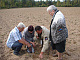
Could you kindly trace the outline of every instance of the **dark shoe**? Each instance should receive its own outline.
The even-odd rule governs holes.
[[[64,60],[62,59],[55,59],[58,60]]]
[[[31,53],[33,52],[28,50],[30,49],[27,49],[28,54],[29,53]]]
[[[58,57],[58,55],[57,54],[53,54],[53,57]]]
[[[29,52],[32,53],[32,52],[33,51]]]

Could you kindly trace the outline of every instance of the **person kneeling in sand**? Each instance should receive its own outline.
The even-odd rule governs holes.
[[[27,46],[27,52],[32,53],[34,53],[34,48],[35,46],[33,36],[34,38],[34,28],[31,24],[30,26],[25,28],[23,32],[23,36],[26,41],[30,43],[29,44],[32,46],[30,47]]]
[[[21,21],[10,33],[6,44],[8,45],[6,46],[10,48],[15,51],[13,53],[16,55],[20,55],[19,52],[21,49],[23,44],[29,46],[27,47],[31,47],[31,46],[22,36],[21,32],[24,30],[25,26]]]

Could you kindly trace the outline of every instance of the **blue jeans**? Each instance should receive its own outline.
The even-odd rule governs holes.
[[[21,49],[23,44],[18,42],[17,40],[12,46],[12,50],[14,50],[14,53],[19,53],[19,52]]]

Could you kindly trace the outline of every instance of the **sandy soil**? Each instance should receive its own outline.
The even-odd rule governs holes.
[[[36,8],[23,8],[7,9],[1,9],[0,12],[0,60],[40,60],[42,59],[38,59],[40,58],[38,57],[41,49],[39,45],[38,44],[36,49],[35,47],[35,52],[36,53],[32,54],[27,53],[25,48],[23,47],[20,52],[21,54],[21,56],[16,56],[14,55],[12,50],[8,48],[7,49],[6,43],[9,33],[19,22],[23,22],[26,26],[33,25],[35,27],[37,25],[43,26],[42,25],[48,28],[49,29],[50,22],[52,17],[47,13],[46,8],[48,7],[40,7],[42,8],[38,7],[34,7]],[[64,15],[66,20],[66,24],[68,29],[69,34],[69,38],[67,39],[66,46],[66,50],[63,55],[63,59],[66,60],[80,60],[80,7],[58,7],[58,8]],[[52,57],[52,53],[54,53],[50,48],[50,53],[48,56],[48,51],[44,54],[44,58],[42,60],[56,60],[57,57]]]

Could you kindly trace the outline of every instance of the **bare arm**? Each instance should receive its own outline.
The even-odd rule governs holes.
[[[29,46],[27,47],[31,47],[31,46],[23,37],[20,41],[19,39],[18,41],[23,44]]]

